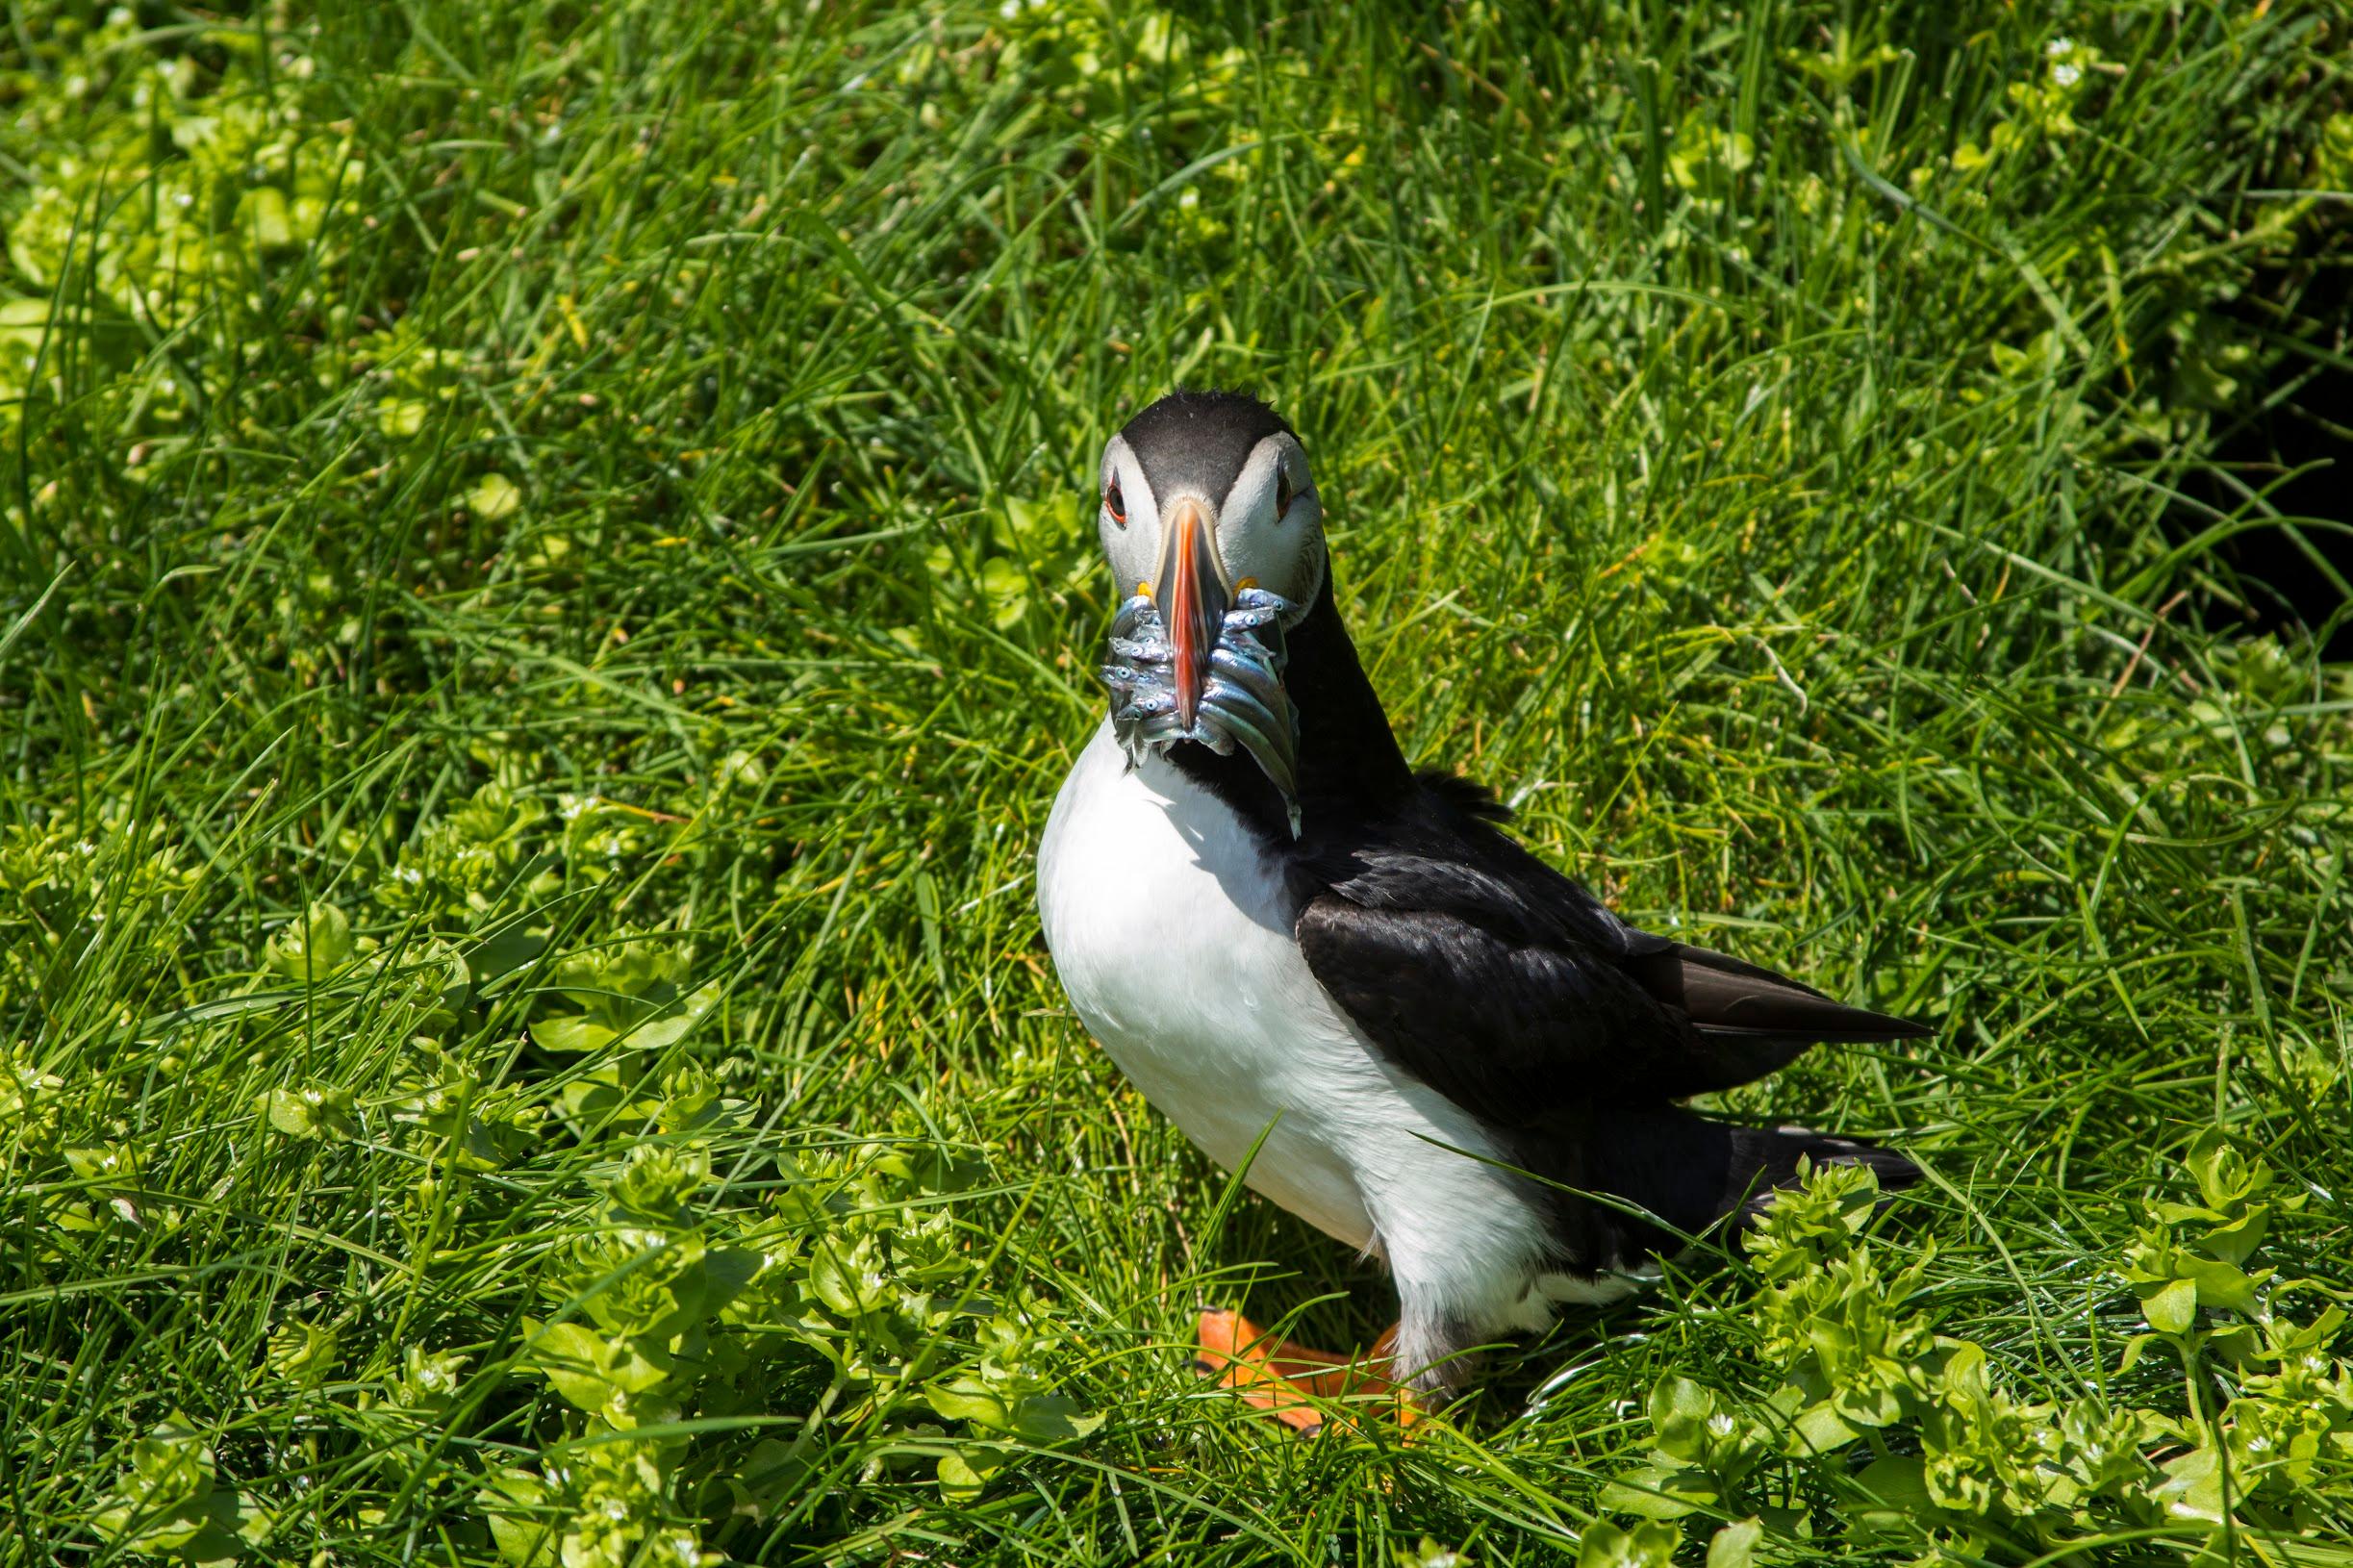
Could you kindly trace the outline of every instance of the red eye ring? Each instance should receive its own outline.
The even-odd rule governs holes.
[[[1276,497],[1276,512],[1278,519],[1288,511],[1297,493],[1287,472],[1278,471]]]
[[[1126,515],[1120,487],[1115,480],[1104,492],[1103,504],[1115,522],[1123,528],[1126,526]]]

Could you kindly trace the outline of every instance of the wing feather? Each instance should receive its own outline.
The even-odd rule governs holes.
[[[1784,1066],[1814,1042],[1885,1041],[1927,1033],[1918,1024],[1841,1004],[1794,980],[1724,954],[1646,933],[1618,920],[1588,892],[1478,822],[1458,854],[1362,848],[1302,907],[1295,932],[1316,979],[1392,1063],[1499,1127],[1531,1126],[1569,1107],[1678,1100],[1753,1080]]]

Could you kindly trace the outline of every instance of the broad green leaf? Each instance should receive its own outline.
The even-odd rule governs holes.
[[[355,950],[348,915],[335,905],[316,905],[270,939],[265,947],[265,963],[271,971],[296,982],[320,982],[328,979],[351,960]]]
[[[1002,1429],[1011,1426],[1012,1416],[1005,1398],[974,1378],[966,1376],[929,1386],[923,1393],[923,1402],[945,1419],[969,1422],[992,1429]]]
[[[1752,1568],[1755,1558],[1755,1549],[1763,1532],[1762,1521],[1756,1518],[1749,1518],[1720,1527],[1710,1538],[1706,1559],[1706,1568]]]
[[[1596,1503],[1602,1509],[1655,1519],[1672,1519],[1717,1503],[1717,1494],[1706,1476],[1690,1468],[1645,1466],[1621,1473],[1603,1486]]]
[[[1656,1522],[1640,1524],[1628,1530],[1598,1520],[1586,1528],[1581,1540],[1577,1560],[1578,1568],[1672,1568],[1674,1552],[1681,1540],[1681,1531],[1673,1525]]]
[[[284,1323],[274,1330],[265,1350],[265,1364],[270,1373],[300,1387],[316,1388],[332,1374],[337,1358],[340,1338],[334,1328],[299,1321]]]
[[[628,1091],[619,1081],[617,1072],[601,1071],[567,1083],[557,1094],[556,1102],[566,1116],[584,1122],[600,1123],[610,1119],[624,1121],[651,1117],[659,1107],[653,1101],[632,1100]]]
[[[135,1182],[139,1177],[144,1162],[136,1149],[120,1144],[110,1143],[90,1148],[70,1147],[61,1151],[70,1170],[81,1179],[95,1183]]]
[[[1717,1408],[1714,1395],[1701,1385],[1678,1374],[1660,1379],[1649,1397],[1648,1411],[1656,1434],[1655,1445],[1660,1455],[1683,1464],[1696,1463],[1705,1456],[1708,1444],[1707,1424]]]
[[[718,983],[712,982],[697,988],[680,999],[665,1013],[625,1031],[622,1042],[633,1050],[649,1050],[664,1049],[679,1040],[716,1005],[720,993]]]
[[[358,1124],[353,1110],[354,1099],[351,1090],[320,1086],[273,1090],[263,1097],[262,1109],[271,1127],[286,1135],[306,1140],[343,1140],[357,1135]]]
[[[2142,1299],[2143,1315],[2153,1328],[2163,1333],[2179,1334],[2187,1331],[2194,1321],[2198,1296],[2197,1286],[2189,1279],[2178,1278],[2166,1282]]]
[[[2260,1204],[2252,1207],[2242,1216],[2230,1224],[2211,1228],[2198,1238],[2196,1245],[2219,1258],[2236,1265],[2242,1265],[2260,1247],[2267,1234],[2272,1216],[2271,1204]]]
[[[530,1024],[530,1032],[535,1043],[548,1050],[563,1052],[585,1052],[601,1049],[618,1037],[619,1031],[583,1014],[536,1019]]]
[[[1021,1400],[1011,1413],[1011,1429],[1030,1441],[1045,1442],[1079,1438],[1090,1434],[1103,1423],[1104,1415],[1081,1413],[1075,1400],[1058,1392],[1029,1394]]]
[[[2198,1304],[2203,1307],[2253,1314],[2260,1308],[2255,1287],[2268,1277],[2268,1270],[2252,1277],[2233,1263],[2184,1255],[2179,1264],[2183,1277],[2194,1285]]]
[[[844,1316],[855,1318],[877,1312],[896,1297],[896,1285],[882,1266],[879,1252],[872,1237],[862,1237],[847,1249],[828,1240],[813,1246],[807,1277],[811,1290],[827,1307]]]
[[[1808,1406],[1791,1421],[1789,1452],[1793,1454],[1828,1454],[1852,1443],[1860,1435],[1859,1430],[1842,1419],[1832,1401],[1824,1401]]]
[[[1945,1518],[1930,1494],[1923,1458],[1915,1456],[1885,1456],[1872,1462],[1855,1479],[1861,1498],[1852,1507],[1849,1514],[1859,1545],[1917,1543]]]
[[[1834,1392],[1831,1404],[1840,1420],[1858,1429],[1885,1428],[1901,1420],[1906,1410],[1901,1388],[1892,1381],[1872,1381],[1843,1385]]]
[[[518,1469],[493,1470],[479,1495],[495,1546],[509,1568],[551,1568],[557,1559],[558,1512],[548,1505],[546,1485],[536,1475]]]
[[[250,241],[256,250],[265,254],[284,252],[294,247],[297,240],[290,207],[284,192],[272,187],[263,186],[247,191],[240,201],[233,221],[240,237]]]
[[[521,493],[512,480],[501,474],[493,472],[483,476],[468,493],[468,509],[476,517],[485,520],[495,520],[503,518],[514,513],[521,504]]]
[[[412,397],[388,397],[379,400],[376,406],[376,423],[380,432],[389,438],[405,439],[414,437],[423,430],[431,406],[424,400]]]
[[[2218,1523],[2223,1519],[2225,1470],[2216,1450],[2203,1446],[2163,1464],[2166,1479],[2156,1488],[2155,1496],[2171,1517]]]
[[[527,1353],[530,1366],[544,1375],[562,1397],[578,1409],[593,1414],[602,1411],[616,1389],[607,1372],[614,1353],[606,1338],[574,1322],[542,1326],[534,1333]]]
[[[2246,1199],[2270,1186],[2270,1170],[2261,1159],[2247,1161],[2219,1126],[2207,1126],[2195,1138],[2183,1162],[2198,1185],[2203,1201],[2210,1209],[2232,1211]]]
[[[737,1299],[758,1274],[764,1263],[763,1253],[746,1249],[715,1249],[705,1253],[701,1264],[706,1287],[701,1309],[714,1318]]]
[[[1877,1458],[1857,1477],[1857,1484],[1882,1506],[1908,1513],[1923,1513],[1933,1508],[1925,1478],[1923,1461],[1917,1456],[1891,1456]]]
[[[1017,565],[1001,557],[992,557],[983,564],[981,574],[982,589],[990,607],[992,623],[999,630],[1008,629],[1020,621],[1027,610],[1029,589],[1026,577]]]
[[[942,1455],[937,1462],[937,1478],[943,1496],[953,1501],[968,1501],[981,1495],[989,1477],[1003,1465],[1001,1458],[992,1461],[977,1446],[954,1450]]]

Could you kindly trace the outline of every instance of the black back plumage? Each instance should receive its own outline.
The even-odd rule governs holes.
[[[1391,1064],[1479,1117],[1517,1165],[1536,1177],[1566,1268],[1623,1268],[1646,1255],[1682,1251],[1684,1238],[1754,1211],[1758,1195],[1792,1178],[1799,1157],[1869,1162],[1892,1189],[1918,1175],[1900,1154],[1807,1132],[1736,1127],[1683,1110],[1675,1101],[1768,1075],[1818,1041],[1885,1041],[1928,1033],[1920,1024],[1841,1004],[1782,974],[1628,925],[1581,885],[1543,863],[1496,824],[1509,814],[1476,784],[1409,769],[1338,616],[1328,572],[1319,598],[1290,636],[1287,680],[1301,716],[1300,837],[1290,837],[1282,800],[1250,759],[1182,743],[1171,759],[1251,822],[1297,901],[1296,935],[1315,978]]]

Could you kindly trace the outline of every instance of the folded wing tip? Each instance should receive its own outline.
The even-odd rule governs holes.
[[[1933,1025],[1911,1019],[1867,1013],[1860,1009],[1841,1009],[1849,1016],[1779,1025],[1694,1020],[1693,1029],[1702,1036],[1727,1042],[1743,1041],[1758,1044],[1808,1045],[1864,1044],[1929,1038],[1937,1032]]]
[[[1856,1034],[1857,1039],[1907,1040],[1932,1037],[1936,1031],[1933,1024],[1910,1017],[1864,1012],[1859,1022],[1862,1026],[1875,1032],[1868,1035]]]

